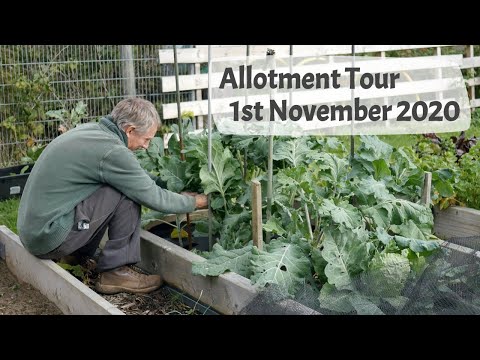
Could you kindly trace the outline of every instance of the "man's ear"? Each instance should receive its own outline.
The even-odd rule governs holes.
[[[126,135],[129,136],[132,132],[133,131],[135,130],[135,127],[131,125],[129,126],[127,126],[124,131],[125,131]]]

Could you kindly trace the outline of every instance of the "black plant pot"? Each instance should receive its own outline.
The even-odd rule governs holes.
[[[33,167],[33,164],[26,165],[21,165],[0,169],[0,201],[8,199],[16,196],[20,196],[23,192],[24,187],[28,177]],[[25,166],[28,166],[27,170],[22,173],[20,173]]]
[[[178,238],[170,238],[171,233],[174,228],[166,224],[160,224],[155,226],[148,230],[150,232],[176,245],[180,246]],[[202,251],[208,251],[208,237],[194,237],[192,234],[192,248]],[[189,247],[189,241],[187,237],[182,238],[183,248],[188,249]],[[192,233],[195,225],[191,225]],[[188,226],[185,226],[184,230],[187,230]]]

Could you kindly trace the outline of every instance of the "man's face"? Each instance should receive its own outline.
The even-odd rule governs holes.
[[[157,131],[157,125],[153,125],[147,132],[143,134],[139,134],[137,130],[134,126],[128,126],[125,131],[128,139],[128,147],[130,150],[147,149],[149,145],[150,141],[155,135]]]

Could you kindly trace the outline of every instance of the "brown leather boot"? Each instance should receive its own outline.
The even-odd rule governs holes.
[[[134,270],[127,266],[123,266],[112,270],[100,273],[94,288],[99,292],[105,294],[115,294],[121,292],[134,293],[148,293],[157,289],[162,285],[163,281],[159,275],[148,275],[142,274]]]

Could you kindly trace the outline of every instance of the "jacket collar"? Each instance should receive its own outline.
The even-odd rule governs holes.
[[[106,116],[100,119],[100,123],[104,125],[107,129],[116,135],[124,142],[125,146],[129,147],[128,146],[128,138],[125,132],[121,129],[113,122],[113,118],[109,115]]]

